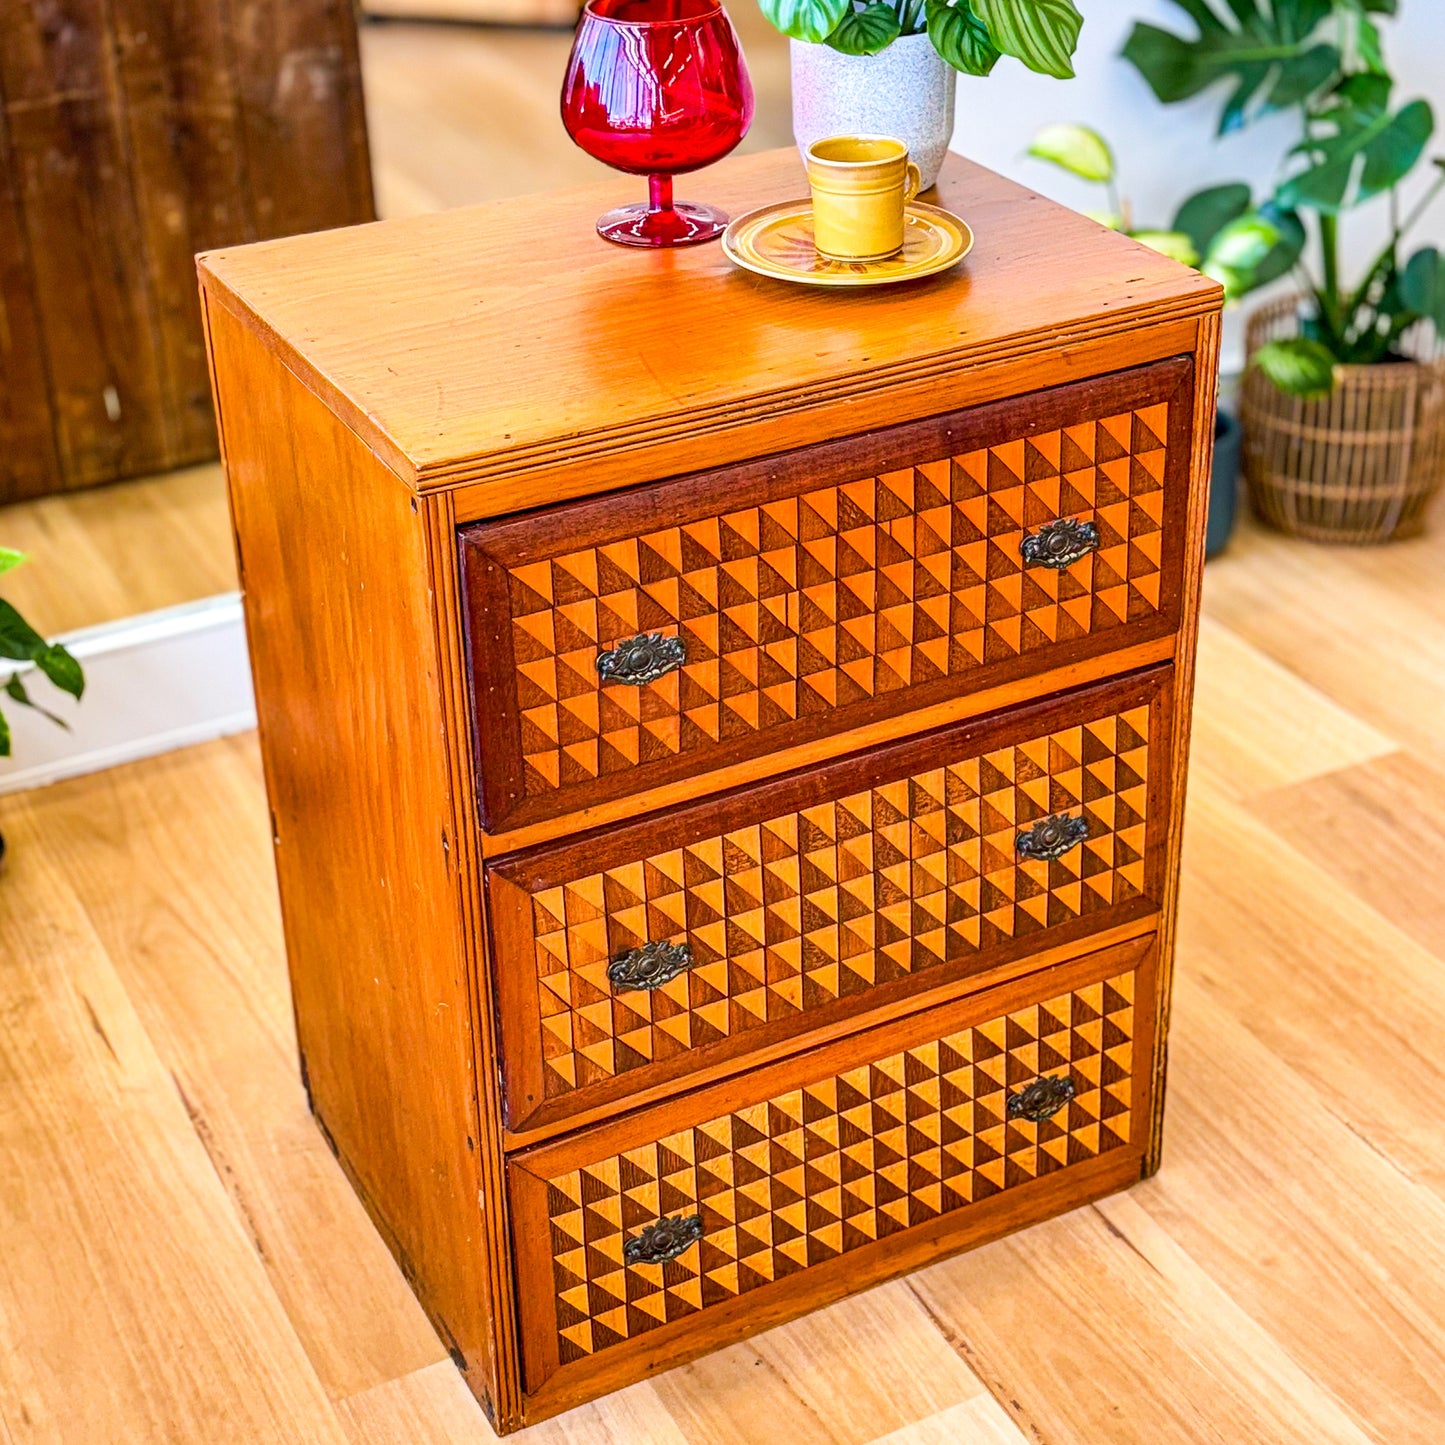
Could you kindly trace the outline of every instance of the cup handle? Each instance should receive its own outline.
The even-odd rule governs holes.
[[[921,188],[921,172],[918,166],[910,160],[906,167],[904,198],[905,203],[912,201],[917,195]]]

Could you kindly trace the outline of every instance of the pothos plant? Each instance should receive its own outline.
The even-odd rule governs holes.
[[[1109,206],[1088,212],[1093,219],[1220,281],[1232,301],[1289,273],[1297,263],[1305,243],[1305,233],[1297,218],[1280,210],[1272,201],[1255,205],[1249,185],[1234,182],[1201,190],[1182,202],[1168,227],[1138,225],[1129,199],[1120,195],[1114,151],[1100,133],[1077,123],[1045,126],[1035,137],[1027,153],[1105,189]]]
[[[1423,321],[1445,336],[1445,263],[1432,245],[1406,256],[1403,243],[1445,183],[1445,160],[1417,203],[1405,211],[1399,189],[1424,158],[1436,125],[1430,104],[1420,98],[1397,106],[1378,21],[1398,13],[1398,0],[1172,0],[1194,26],[1192,35],[1137,23],[1123,51],[1163,103],[1181,102],[1222,83],[1230,85],[1218,121],[1221,134],[1239,130],[1265,115],[1286,111],[1298,117],[1299,141],[1290,149],[1273,194],[1250,221],[1278,232],[1281,241],[1300,238],[1300,283],[1307,297],[1298,337],[1271,343],[1257,351],[1252,361],[1281,391],[1304,398],[1332,392],[1338,365],[1370,365],[1396,359],[1403,336]],[[1349,282],[1342,273],[1340,218],[1379,197],[1388,203],[1388,238],[1362,277]]]
[[[82,696],[84,688],[83,670],[75,658],[61,644],[48,642],[28,624],[12,603],[0,598],[0,659],[31,664],[58,689],[78,699]],[[0,691],[10,702],[32,708],[60,726],[69,725],[32,699],[20,670],[11,669],[9,677],[0,687]],[[0,546],[0,574],[10,571],[25,559],[22,553]],[[4,712],[0,707],[0,757],[11,754],[11,734]]]
[[[927,33],[939,56],[958,71],[977,76],[988,76],[1002,55],[1013,56],[1034,71],[1064,79],[1074,76],[1073,59],[1084,19],[1072,0],[759,0],[765,17],[783,34],[801,41],[825,44],[850,55],[870,55],[882,51],[901,36]]]

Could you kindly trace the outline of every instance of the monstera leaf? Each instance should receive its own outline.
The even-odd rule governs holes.
[[[1314,135],[1294,149],[1308,158],[1308,166],[1280,187],[1280,201],[1292,207],[1307,206],[1332,214],[1361,203],[1397,185],[1419,161],[1434,132],[1434,114],[1428,102],[1419,99],[1392,113],[1375,105],[1361,106],[1344,97],[1318,118],[1320,124],[1329,127],[1329,135]]]
[[[1220,134],[1238,129],[1254,116],[1298,104],[1339,79],[1344,60],[1336,38],[1321,28],[1335,10],[1331,0],[1228,0],[1228,20],[1206,0],[1173,0],[1193,23],[1197,32],[1192,38],[1145,22],[1136,24],[1123,51],[1163,103],[1185,100],[1222,81],[1233,87],[1221,111]]]

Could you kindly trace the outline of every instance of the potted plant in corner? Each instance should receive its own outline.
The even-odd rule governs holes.
[[[0,659],[32,665],[56,687],[79,700],[84,690],[84,676],[80,664],[61,644],[48,642],[28,624],[13,604],[0,597]],[[60,726],[68,726],[63,720],[39,705],[31,698],[21,670],[13,669],[3,687],[3,695],[12,702],[32,708]],[[0,546],[0,574],[10,571],[25,559],[20,552]],[[0,758],[11,754],[11,733],[4,712],[0,707]],[[4,854],[4,837],[0,834],[0,860]]]
[[[1130,201],[1118,193],[1115,153],[1100,133],[1079,124],[1057,124],[1044,127],[1034,138],[1028,153],[1106,190],[1107,208],[1088,212],[1093,219],[1221,282],[1230,303],[1288,274],[1300,260],[1306,235],[1297,217],[1283,212],[1272,201],[1256,207],[1249,186],[1236,182],[1201,190],[1183,201],[1168,228],[1137,226]],[[1209,499],[1206,555],[1213,558],[1225,548],[1234,525],[1241,454],[1241,429],[1238,421],[1222,408],[1217,415],[1215,452]]]
[[[801,150],[822,137],[843,134],[886,134],[904,140],[927,188],[934,183],[952,135],[957,72],[986,77],[1003,54],[1015,57],[1037,72],[1062,78],[1073,77],[1073,58],[1083,20],[1072,0],[759,0],[766,18],[790,39],[794,134]]]
[[[1445,264],[1434,246],[1404,256],[1404,240],[1445,183],[1444,172],[1407,211],[1398,189],[1423,160],[1434,131],[1434,113],[1423,99],[1397,106],[1376,18],[1396,14],[1399,0],[1232,0],[1227,15],[1198,0],[1173,0],[1194,24],[1195,35],[1180,35],[1149,24],[1136,25],[1124,51],[1162,102],[1182,101],[1223,80],[1233,84],[1221,114],[1221,132],[1238,129],[1263,114],[1287,110],[1297,116],[1301,132],[1271,202],[1278,214],[1312,232],[1315,271],[1303,275],[1301,292],[1259,312],[1248,327],[1248,363],[1242,394],[1246,474],[1256,509],[1264,520],[1295,535],[1323,541],[1373,542],[1420,532],[1429,502],[1445,478]],[[1377,199],[1388,202],[1387,240],[1361,279],[1346,280],[1340,253],[1340,218]]]

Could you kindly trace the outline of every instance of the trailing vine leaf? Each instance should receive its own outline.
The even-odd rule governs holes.
[[[1000,52],[992,41],[987,27],[973,10],[969,0],[926,0],[926,18],[927,32],[937,53],[952,67],[966,74],[981,76],[989,75],[1000,57]]]
[[[69,723],[36,702],[30,697],[19,675],[15,673],[4,686],[4,692],[13,700],[38,713],[52,723],[69,731]]]
[[[11,753],[11,735],[9,726],[4,714],[0,711],[0,757],[9,757]]]
[[[902,33],[898,15],[890,5],[880,0],[875,0],[860,10],[851,10],[828,37],[826,43],[835,50],[852,55],[871,55],[882,51]]]
[[[1286,394],[1304,399],[1312,399],[1326,396],[1333,391],[1336,360],[1331,351],[1318,341],[1302,337],[1268,343],[1255,353],[1252,362],[1270,382]]]
[[[6,572],[21,564],[25,559],[25,554],[13,549],[0,546],[0,573]]]
[[[852,8],[851,0],[758,0],[764,15],[775,28],[789,37],[813,43],[822,43],[829,37]]]
[[[0,657],[16,660],[30,661],[49,644],[32,628],[8,601],[0,599]]]
[[[82,697],[84,689],[84,674],[79,663],[68,650],[57,642],[47,646],[33,657],[35,665],[55,687],[78,699]]]
[[[1072,62],[1084,19],[1071,0],[972,0],[973,9],[986,26],[993,45],[1003,52],[1019,59],[1031,70],[1063,79],[1072,78],[1075,73]]]
[[[1097,131],[1079,124],[1055,124],[1046,126],[1036,134],[1028,150],[1028,154],[1051,163],[1085,180],[1097,182],[1111,182],[1115,175],[1115,161],[1109,145]]]

